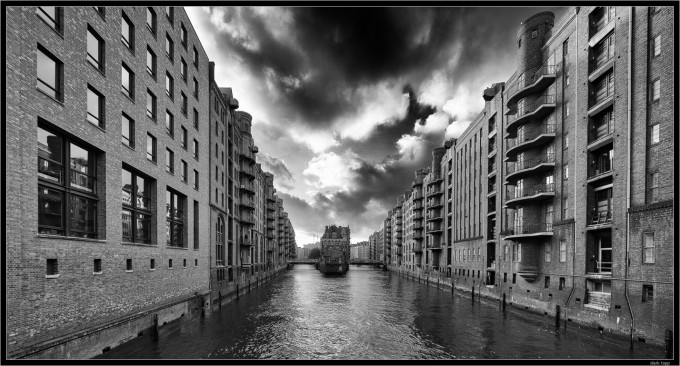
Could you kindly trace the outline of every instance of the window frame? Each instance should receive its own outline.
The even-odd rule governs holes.
[[[172,100],[174,101],[174,79],[171,74],[167,71],[166,70],[165,87],[165,92],[168,97]]]
[[[560,240],[559,243],[559,250],[560,250],[559,254],[560,254],[559,258],[559,262],[562,263],[566,263],[567,257],[567,251],[568,253],[567,245],[567,241],[565,240]]]
[[[188,183],[188,165],[186,161],[182,159],[181,160],[181,167],[180,178],[182,182],[187,183]]]
[[[135,121],[128,115],[124,112],[120,115],[122,116],[121,121],[121,128],[122,138],[121,143],[133,149],[135,148]],[[128,124],[128,132],[129,138],[126,139],[123,133],[124,129],[124,124],[123,120],[127,120]],[[127,139],[128,143],[125,142]]]
[[[185,226],[186,221],[185,217],[187,197],[175,190],[167,186],[166,193],[166,246],[169,247],[186,248],[187,246],[186,240],[184,240],[186,224]],[[173,234],[175,226],[180,225],[180,236],[181,240],[177,243],[174,239],[175,237]]]
[[[53,30],[60,35],[63,36],[63,7],[59,7],[55,6],[55,17],[53,18],[42,8],[46,7],[36,7],[36,11],[35,13],[41,20],[44,23]],[[50,24],[50,20],[54,25]]]
[[[157,98],[150,89],[147,88],[147,95],[146,112],[146,116],[151,119],[155,122],[157,122]],[[152,109],[153,110],[149,111],[149,98],[151,98],[151,105]]]
[[[147,143],[146,147],[147,159],[148,160],[154,163],[157,163],[157,138],[151,134],[152,133],[147,132]],[[149,146],[149,142],[152,142],[151,147],[152,149],[151,156],[150,158]]]
[[[188,148],[188,130],[182,125],[181,127],[180,144],[182,148],[186,151]]]
[[[188,32],[183,22],[180,25],[180,42],[186,51],[188,47]]]
[[[192,62],[194,65],[197,70],[199,67],[199,58],[200,56],[196,47],[194,45],[193,48],[193,58]]]
[[[193,139],[193,149],[192,153],[195,160],[198,161],[199,161],[199,142],[195,139]]]
[[[134,199],[130,199],[131,205],[121,201],[122,212],[126,210],[131,212],[131,237],[126,237],[123,229],[122,234],[122,241],[130,243],[153,244],[153,232],[154,214],[153,210],[155,193],[154,195],[155,180],[144,174],[139,173],[138,171],[123,163],[122,170],[130,173],[132,183],[130,196],[135,195]],[[146,216],[148,225],[148,238],[138,238],[138,219],[140,215]],[[138,179],[143,179],[146,186],[144,190],[145,195],[138,195]],[[140,198],[148,200],[147,209],[138,206],[138,202]]]
[[[134,101],[135,97],[135,74],[129,66],[125,62],[121,62],[121,90],[124,95],[133,101]],[[125,88],[123,80],[123,70],[128,73],[128,82],[130,86],[129,90]]]
[[[653,294],[653,285],[651,284],[643,284],[641,288],[642,288],[642,299],[641,299],[643,303],[648,302],[653,302],[654,299]]]
[[[38,43],[36,51],[36,88],[41,92],[51,98],[63,104],[64,65],[62,61],[46,48],[39,43]],[[54,62],[55,86],[53,87],[40,78],[39,66],[40,62],[40,54],[44,55],[47,58]],[[54,95],[50,95],[51,91]]]
[[[147,45],[147,50],[146,69],[148,74],[155,80],[157,79],[157,56],[154,51],[153,51],[149,45]],[[151,60],[152,66],[153,67],[149,68],[149,56],[151,56]]]
[[[174,116],[170,111],[166,109],[165,118],[165,126],[166,132],[170,137],[174,138]]]
[[[86,120],[93,125],[102,129],[105,129],[105,96],[92,86],[88,83],[86,91]],[[98,116],[93,115],[90,111],[89,107],[90,101],[89,99],[91,94],[90,93],[98,97],[97,103],[98,107]],[[89,118],[91,115],[94,120],[95,118],[97,123]]]
[[[181,111],[186,118],[188,113],[188,98],[184,92],[182,91],[181,90],[180,99],[180,105]]]
[[[654,232],[650,231],[646,231],[642,233],[642,264],[656,264],[655,247],[655,237]],[[647,249],[651,249],[651,261],[647,253]],[[651,245],[647,245],[649,244],[648,238],[652,237],[651,238]]]
[[[199,191],[199,173],[195,168],[194,171],[194,177],[193,188],[198,191]]]
[[[185,83],[186,84],[188,80],[188,66],[186,62],[183,57],[180,57],[180,73],[182,78]]]
[[[174,42],[169,33],[166,32],[165,52],[168,59],[170,60],[171,64],[174,64]]]
[[[651,82],[650,85],[650,93],[651,103],[656,103],[660,101],[661,95],[660,78],[657,78]],[[655,93],[658,89],[658,95],[655,95]],[[658,85],[658,88],[655,86]]]
[[[103,74],[105,74],[105,41],[93,27],[89,24],[87,25],[86,48],[86,58],[89,64],[97,70]],[[98,60],[95,60],[93,55],[91,55],[89,50],[90,44],[90,34],[97,40],[97,56]]]
[[[155,10],[151,7],[147,7],[146,10],[146,22],[147,28],[156,39],[157,33],[157,16]],[[149,24],[149,15],[151,15],[151,24]]]
[[[47,121],[39,119],[36,132],[42,130],[58,138],[61,143],[59,150],[61,161],[37,156],[38,166],[37,178],[38,188],[38,210],[37,217],[38,234],[66,237],[75,237],[89,239],[100,239],[99,217],[100,209],[98,191],[97,187],[100,182],[99,175],[100,152],[90,145],[83,142],[75,137],[62,133],[48,125]],[[60,209],[60,226],[54,226],[41,224],[41,217],[47,213],[41,213],[40,206],[43,201],[41,189],[51,190],[59,193]],[[92,205],[93,211],[91,218],[93,231],[84,231],[73,228],[73,218],[69,216],[69,211],[78,198],[88,200],[88,204]],[[71,167],[71,145],[73,145],[88,152],[88,167],[93,171],[85,173]],[[40,173],[41,159],[59,167],[59,180],[50,179]],[[71,176],[75,173],[83,175],[91,181],[92,189],[90,190],[81,188],[73,183]],[[82,235],[75,235],[76,231]],[[90,166],[89,159],[93,160]]]
[[[166,147],[166,157],[165,161],[166,169],[165,169],[167,173],[174,175],[174,153],[171,149]]]
[[[652,48],[651,52],[652,58],[656,58],[660,56],[661,54],[661,34],[658,34],[652,38]]]
[[[134,24],[124,11],[121,11],[121,40],[128,50],[130,50],[134,55],[135,43],[135,26]],[[125,36],[123,32],[123,23],[127,24],[128,29],[130,34],[129,35],[129,41]]]

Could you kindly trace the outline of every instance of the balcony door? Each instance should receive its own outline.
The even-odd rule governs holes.
[[[515,230],[515,234],[521,234],[523,231],[523,207],[519,207],[515,212],[514,223]]]
[[[597,238],[597,259],[596,269],[598,273],[604,273],[611,274],[612,268],[612,243],[610,235],[602,235]]]

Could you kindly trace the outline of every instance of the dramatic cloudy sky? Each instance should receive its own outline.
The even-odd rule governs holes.
[[[482,91],[495,82],[506,81],[514,71],[516,63],[516,30],[520,22],[539,11],[551,10],[559,17],[565,8],[386,8],[186,7],[187,12],[210,59],[216,63],[216,80],[220,87],[232,87],[241,109],[253,115],[253,135],[259,149],[258,160],[265,170],[275,173],[275,186],[294,227],[298,245],[313,242],[313,235],[321,235],[325,224],[350,225],[353,242],[365,240],[376,230],[396,202],[396,196],[409,188],[417,168],[427,166],[431,159],[431,150],[449,138],[459,136],[483,107]]]

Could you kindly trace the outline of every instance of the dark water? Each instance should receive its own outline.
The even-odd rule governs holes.
[[[646,358],[655,359],[665,357],[663,348],[635,342],[634,350],[630,352],[627,341],[571,324],[566,328],[555,329],[554,318],[529,313],[508,307],[506,312],[501,311],[497,303],[486,300],[473,302],[467,295],[452,295],[449,290],[439,290],[402,277],[367,266],[352,266],[344,277],[325,277],[310,265],[296,265],[294,270],[287,271],[237,300],[223,306],[221,310],[197,319],[182,320],[162,328],[156,340],[144,335],[97,358],[133,358],[190,359],[207,358],[230,359],[430,359],[495,359]]]

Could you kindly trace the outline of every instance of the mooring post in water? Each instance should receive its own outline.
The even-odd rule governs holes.
[[[560,327],[560,323],[561,309],[560,305],[556,305],[555,322],[556,329]]]
[[[503,293],[502,300],[502,308],[504,312],[506,308],[506,295],[507,294]]]
[[[673,358],[673,334],[672,330],[666,328],[665,333],[665,343],[666,349],[665,356],[668,360]]]
[[[236,287],[236,297],[238,300],[239,296],[239,285],[237,282]]]
[[[474,282],[471,288],[472,290],[472,301],[474,301],[475,293]]]
[[[154,314],[153,317],[153,323],[151,329],[151,335],[155,338],[153,339],[157,339],[158,333],[158,314]]]

